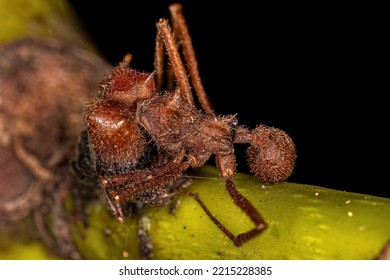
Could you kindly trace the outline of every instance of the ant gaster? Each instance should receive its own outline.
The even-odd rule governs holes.
[[[160,205],[169,198],[169,187],[188,169],[203,166],[213,154],[220,176],[225,182],[227,191],[235,204],[245,212],[255,225],[253,229],[235,236],[214,217],[196,194],[186,192],[196,199],[211,219],[238,247],[264,230],[267,224],[259,213],[245,197],[237,191],[233,180],[236,170],[234,143],[248,143],[247,157],[250,169],[259,179],[266,183],[276,183],[286,180],[292,172],[295,163],[296,153],[294,143],[284,131],[263,125],[258,125],[255,129],[251,130],[239,125],[235,115],[217,116],[214,112],[203,87],[199,74],[197,62],[181,5],[176,3],[169,7],[172,18],[174,35],[167,20],[161,18],[157,24],[157,30],[155,58],[155,71],[151,73],[143,73],[129,67],[131,56],[127,55],[121,63],[113,69],[102,82],[97,98],[86,105],[85,110],[86,131],[82,135],[78,160],[75,170],[79,177],[88,172],[82,168],[91,168],[104,194],[110,211],[118,221],[123,222],[122,204],[126,202]],[[170,91],[161,91],[163,80],[164,50],[167,54],[176,83],[176,88]],[[176,35],[180,41],[182,52],[187,68],[185,68],[175,40]],[[190,80],[202,110],[198,109],[195,104],[192,90],[188,76]],[[153,154],[153,149],[157,149],[157,153]]]

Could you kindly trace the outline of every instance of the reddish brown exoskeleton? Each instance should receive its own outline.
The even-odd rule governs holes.
[[[126,56],[123,62],[113,69],[101,84],[101,89],[97,97],[85,107],[86,132],[82,134],[79,159],[75,169],[79,177],[95,177],[104,194],[111,212],[118,221],[123,221],[122,204],[127,202],[160,205],[169,198],[169,188],[186,169],[203,166],[213,154],[221,177],[225,181],[227,190],[236,205],[248,215],[255,225],[253,229],[235,236],[214,217],[196,194],[191,194],[223,232],[238,246],[260,233],[266,227],[266,223],[259,213],[245,197],[237,191],[233,179],[236,169],[236,161],[234,151],[234,143],[248,143],[247,157],[252,172],[264,182],[275,183],[286,180],[292,172],[295,163],[296,153],[294,143],[288,135],[280,129],[259,125],[253,131],[239,125],[235,115],[219,116],[215,114],[202,85],[198,70],[197,62],[180,4],[172,4],[170,8],[175,36],[181,41],[182,53],[188,69],[184,67],[175,39],[167,20],[161,19],[157,24],[155,71],[151,73],[143,73],[129,67],[131,56]],[[167,53],[177,86],[173,91],[160,91],[163,80],[164,51]],[[202,110],[196,108],[189,77]]]

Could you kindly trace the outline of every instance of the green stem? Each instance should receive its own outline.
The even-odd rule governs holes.
[[[79,223],[74,224],[73,235],[82,253],[89,259],[120,259],[125,258],[140,259],[140,243],[137,236],[140,222],[151,240],[153,257],[157,259],[372,259],[376,257],[390,238],[390,199],[323,188],[315,186],[298,184],[288,182],[265,187],[261,182],[249,175],[237,174],[235,180],[238,190],[249,199],[262,215],[269,226],[264,232],[240,247],[235,247],[230,239],[214,224],[195,200],[188,196],[180,196],[180,202],[172,215],[171,206],[161,207],[149,207],[120,224],[109,215],[104,202],[94,203],[88,206],[88,218],[90,225],[87,229]],[[206,166],[199,169],[196,175],[200,177],[189,186],[189,190],[198,193],[200,198],[209,209],[228,229],[236,234],[253,229],[253,223],[231,200],[225,190],[223,183],[214,167]]]

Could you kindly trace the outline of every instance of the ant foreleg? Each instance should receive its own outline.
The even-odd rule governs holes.
[[[116,219],[118,221],[122,223],[124,220],[124,218],[121,206],[119,203],[114,203],[111,196],[108,192],[107,189],[102,188],[102,190],[106,200],[108,208],[111,213]]]
[[[100,184],[107,202],[109,210],[112,214],[119,222],[123,222],[123,216],[121,207],[121,203],[126,201],[141,202],[145,202],[154,205],[160,204],[164,202],[168,196],[168,189],[164,186],[169,186],[180,175],[182,171],[188,168],[189,164],[188,162],[177,162],[176,160],[172,160],[161,166],[149,169],[131,171],[127,173],[110,176],[105,176],[100,178]]]

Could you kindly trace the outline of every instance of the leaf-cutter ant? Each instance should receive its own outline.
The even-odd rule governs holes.
[[[176,3],[169,6],[172,19],[173,33],[167,20],[163,19],[158,20],[155,54],[155,72],[146,73],[130,68],[131,55],[127,55],[121,63],[113,69],[101,83],[98,96],[85,106],[86,131],[83,132],[79,148],[79,158],[74,167],[79,177],[95,177],[104,194],[110,211],[118,221],[123,222],[122,204],[127,202],[134,203],[139,202],[154,205],[160,205],[168,199],[170,188],[184,171],[204,165],[213,154],[221,177],[225,182],[227,191],[235,204],[245,212],[255,225],[253,229],[235,236],[214,217],[196,194],[188,193],[197,200],[211,219],[238,247],[264,230],[267,225],[263,218],[247,199],[236,189],[233,179],[236,169],[234,143],[249,143],[247,151],[248,164],[252,172],[265,183],[276,183],[286,180],[293,171],[296,157],[295,145],[290,137],[282,130],[259,124],[253,131],[239,125],[235,115],[216,116],[203,87],[199,74],[197,61],[181,5]],[[161,90],[163,82],[164,52],[166,52],[176,82],[173,91]],[[196,107],[193,95],[192,86],[200,105],[201,110]],[[177,50],[180,43],[182,54]],[[182,55],[186,65],[185,69],[182,59]]]

